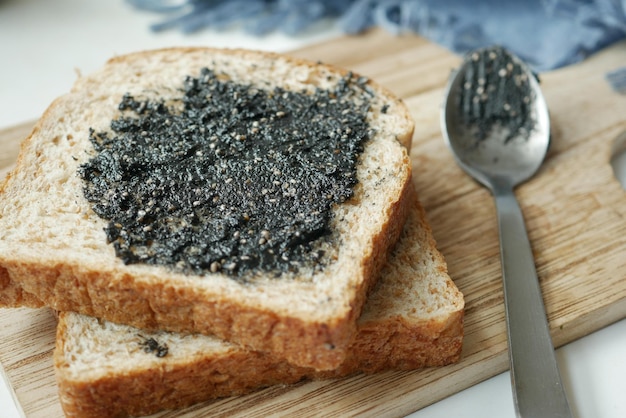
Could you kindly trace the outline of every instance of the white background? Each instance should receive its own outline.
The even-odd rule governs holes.
[[[194,35],[183,35],[176,31],[154,34],[148,30],[148,25],[156,21],[158,16],[134,11],[122,1],[70,0],[0,0],[0,129],[38,118],[52,100],[68,90],[76,79],[76,70],[86,74],[99,67],[113,55],[143,49],[182,45],[198,45],[240,47],[268,50],[285,51],[336,36],[338,32],[328,27],[319,27],[316,31],[294,38],[272,35],[260,39],[249,37],[235,30],[224,33],[204,31]],[[571,403],[579,418],[626,418],[626,319],[617,323],[558,350],[557,355]],[[504,373],[446,399],[411,415],[416,418],[453,417],[514,417],[513,406],[508,373]],[[0,416],[7,418],[20,417],[8,389],[0,379]]]

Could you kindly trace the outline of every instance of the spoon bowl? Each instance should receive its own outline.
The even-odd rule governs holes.
[[[469,174],[485,186],[492,189],[494,179],[505,180],[514,187],[532,177],[540,167],[548,150],[550,141],[550,122],[548,108],[536,77],[523,61],[502,48],[491,47],[475,51],[469,55],[462,67],[454,72],[445,92],[446,101],[441,116],[441,125],[445,139],[459,165]],[[527,89],[532,93],[528,116],[533,122],[533,130],[522,132],[510,132],[506,126],[500,126],[494,123],[494,127],[481,138],[477,138],[478,133],[464,122],[464,109],[459,103],[472,80],[468,80],[466,67],[475,64],[470,56],[477,54],[488,59],[490,52],[497,55],[506,54],[509,61],[527,76]],[[497,104],[506,105],[505,99],[500,100],[495,94],[489,99],[505,102]],[[483,115],[488,118],[494,115]]]
[[[498,222],[510,369],[515,410],[519,417],[571,417],[571,413],[559,373],[531,248],[521,210],[514,194],[514,187],[532,177],[542,164],[550,143],[550,126],[548,109],[535,75],[521,60],[501,47],[491,47],[470,52],[457,72],[453,73],[447,88],[441,119],[443,135],[459,166],[491,191],[495,199]]]

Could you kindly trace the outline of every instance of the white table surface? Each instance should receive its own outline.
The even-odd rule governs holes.
[[[76,78],[76,70],[86,74],[99,67],[112,55],[143,49],[181,45],[202,45],[255,48],[265,50],[285,51],[339,35],[336,30],[326,27],[296,38],[289,38],[277,34],[258,39],[247,36],[236,30],[223,33],[205,31],[192,35],[183,35],[176,31],[154,34],[148,30],[148,25],[157,20],[158,16],[133,10],[121,0],[109,1],[83,0],[0,0],[0,129],[38,118],[52,100],[69,89]],[[573,409],[579,418],[626,418],[626,319],[612,325],[557,350],[557,355]],[[410,415],[415,418],[456,417],[515,417],[508,373],[504,373]],[[15,407],[9,390],[0,378],[0,417],[13,418],[22,416]]]

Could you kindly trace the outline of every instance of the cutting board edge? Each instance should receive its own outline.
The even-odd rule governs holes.
[[[552,335],[555,347],[559,348],[576,341],[622,320],[626,318],[626,295],[609,305],[602,306],[594,310],[588,311],[584,315],[580,315],[567,323],[567,327],[562,326],[552,330]]]

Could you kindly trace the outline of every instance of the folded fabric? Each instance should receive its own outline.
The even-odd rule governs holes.
[[[528,0],[522,1],[478,0],[474,1],[456,0],[126,0],[135,7],[164,13],[168,16],[151,27],[156,31],[176,28],[184,32],[192,32],[208,27],[221,30],[240,23],[247,32],[258,36],[277,30],[292,35],[302,32],[321,19],[331,19],[346,33],[355,34],[376,26],[395,34],[415,32],[460,54],[473,49],[496,44],[503,46],[522,58],[538,72],[557,68],[581,61],[591,54],[615,42],[626,38],[626,0]]]
[[[622,94],[626,94],[626,66],[618,69],[611,71],[606,74],[606,78],[613,90],[617,92]]]

